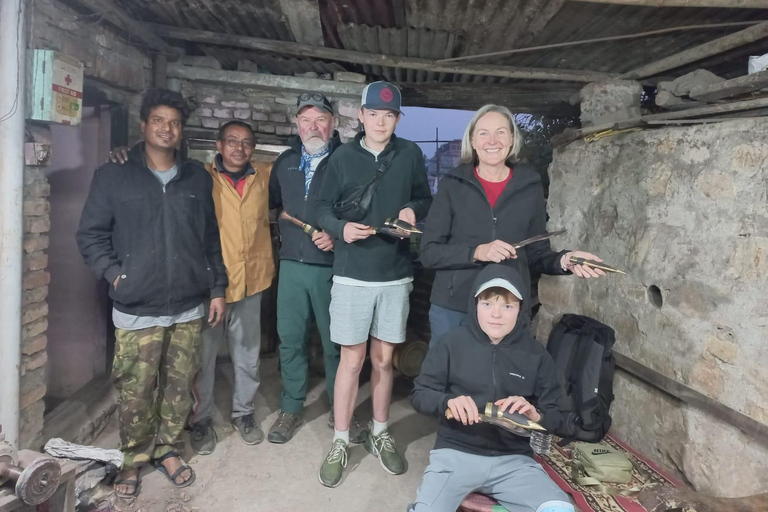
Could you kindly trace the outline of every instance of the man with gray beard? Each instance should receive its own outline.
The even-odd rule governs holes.
[[[333,403],[335,378],[340,358],[340,347],[331,341],[329,332],[330,322],[329,307],[331,298],[333,254],[333,239],[326,233],[318,230],[310,234],[283,216],[279,216],[279,224],[281,240],[277,308],[277,328],[280,339],[279,353],[283,388],[281,399],[281,410],[267,437],[269,442],[280,444],[287,443],[303,424],[303,410],[308,388],[308,343],[313,318],[319,332],[323,348],[327,395],[331,404],[329,427],[333,429]],[[269,209],[278,208],[293,218],[313,226],[318,226],[315,210],[316,199],[330,154],[340,145],[339,134],[333,130],[333,108],[330,101],[322,93],[302,93],[297,99],[296,123],[299,133],[289,141],[290,149],[281,154],[273,165],[269,187]],[[364,441],[366,433],[357,418],[353,418],[349,440],[360,443]]]

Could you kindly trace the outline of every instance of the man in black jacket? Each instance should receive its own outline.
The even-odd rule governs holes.
[[[314,318],[320,337],[323,349],[327,396],[333,408],[334,384],[339,362],[340,347],[331,341],[329,308],[331,296],[333,254],[334,241],[327,232],[319,231],[309,235],[284,216],[279,216],[279,225],[281,238],[277,309],[277,329],[280,340],[279,351],[283,389],[281,399],[281,409],[268,434],[268,441],[280,444],[288,442],[304,422],[302,416],[308,385],[308,344],[312,319]],[[299,134],[289,140],[290,148],[281,154],[273,165],[269,185],[269,209],[281,208],[284,213],[313,226],[318,226],[315,204],[329,156],[340,145],[339,134],[333,130],[333,108],[331,102],[322,93],[303,93],[298,96],[296,123]],[[358,420],[354,417],[351,437],[354,442],[363,442],[365,433]],[[333,427],[333,410],[328,425]]]
[[[139,488],[139,466],[151,461],[178,488],[194,482],[194,471],[179,458],[184,424],[191,407],[191,385],[199,367],[199,348],[205,301],[210,300],[209,323],[215,325],[222,320],[225,308],[225,290],[227,283],[212,195],[212,178],[198,162],[182,160],[177,150],[188,109],[180,93],[155,88],[145,94],[140,108],[144,140],[130,151],[127,165],[107,163],[95,171],[76,237],[80,252],[91,269],[110,284],[109,294],[113,301],[113,319],[116,329],[116,347],[112,378],[118,390],[121,446],[124,456],[123,470],[116,481],[116,491],[123,496],[136,496]]]
[[[418,412],[439,418],[437,439],[414,504],[409,509],[414,512],[455,511],[468,494],[475,491],[491,496],[507,509],[517,512],[574,512],[567,497],[534,460],[528,437],[519,436],[494,425],[479,422],[479,410],[492,401],[504,411],[521,413],[551,431],[558,426],[561,417],[558,406],[560,390],[553,362],[543,346],[529,335],[529,308],[522,306],[528,298],[528,288],[517,269],[492,263],[481,271],[474,282],[468,304],[469,315],[467,325],[456,328],[431,345],[412,393],[411,403]],[[445,413],[449,408],[455,419],[447,420]]]
[[[403,474],[406,466],[388,431],[388,419],[392,385],[392,356],[395,345],[405,341],[405,328],[409,310],[408,298],[412,289],[413,269],[407,240],[376,234],[374,227],[382,227],[386,219],[399,218],[412,224],[426,216],[431,199],[422,152],[415,143],[395,137],[394,130],[400,116],[400,91],[387,81],[368,84],[363,93],[359,118],[365,130],[333,153],[329,161],[318,204],[319,224],[336,239],[331,304],[331,340],[342,346],[334,394],[335,425],[332,446],[319,470],[319,481],[330,488],[339,485],[346,462],[347,448],[350,441],[350,422],[358,391],[359,374],[365,359],[369,335],[371,342],[373,420],[365,444],[366,449],[377,457],[384,470],[391,474]],[[334,206],[359,187],[368,183],[378,174],[379,178],[369,207],[361,218],[352,223],[346,214],[334,212]]]

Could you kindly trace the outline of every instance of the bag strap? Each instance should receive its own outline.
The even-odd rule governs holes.
[[[395,150],[393,148],[380,163],[377,169],[377,176],[379,176],[379,172],[382,176],[386,172],[391,163],[393,159],[395,154]]]

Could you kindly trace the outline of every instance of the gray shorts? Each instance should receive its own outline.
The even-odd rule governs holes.
[[[409,512],[438,512],[455,511],[467,495],[473,492],[479,492],[495,499],[509,512],[574,512],[574,508],[566,495],[535,460],[525,455],[485,456],[470,454],[451,449],[435,449],[430,452],[429,464],[424,473],[421,485],[418,490],[416,501],[409,508]]]
[[[333,342],[340,345],[349,346],[365,343],[370,335],[380,340],[391,343],[403,343],[406,337],[406,324],[409,312],[409,296],[413,288],[412,283],[376,287],[356,286],[334,283],[331,292],[330,315],[330,335]]]

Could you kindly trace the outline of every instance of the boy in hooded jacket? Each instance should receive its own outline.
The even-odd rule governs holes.
[[[506,411],[520,413],[552,432],[560,422],[559,402],[560,390],[552,359],[543,346],[529,335],[529,307],[520,307],[528,298],[528,288],[517,270],[508,266],[493,264],[483,269],[474,281],[468,305],[468,323],[450,332],[431,346],[411,396],[411,402],[417,412],[440,418],[436,442],[415,501],[408,510],[415,512],[443,512],[456,510],[467,495],[477,492],[490,496],[511,512],[573,512],[574,508],[566,496],[533,458],[528,438],[516,435],[491,424],[480,423],[479,410],[492,401]],[[445,415],[448,408],[455,419],[448,420]]]

